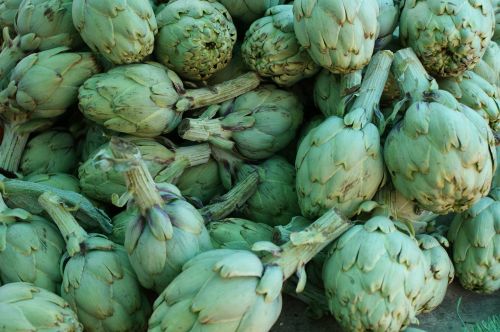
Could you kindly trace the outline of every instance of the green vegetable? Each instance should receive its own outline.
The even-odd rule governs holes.
[[[375,43],[375,49],[384,49],[392,41],[393,37],[393,33],[399,23],[400,9],[400,0],[377,0],[379,9],[379,15],[377,20],[379,24],[379,30],[377,39]]]
[[[191,197],[199,200],[203,203],[206,203],[215,197],[224,192],[219,173],[219,166],[212,158],[206,163],[187,168],[177,180],[176,185],[184,197]]]
[[[23,179],[26,181],[37,183],[67,191],[75,192],[80,194],[80,188],[78,179],[72,175],[63,173],[51,173],[49,174],[33,174],[26,177]]]
[[[215,73],[208,79],[208,84],[211,85],[222,83],[228,80],[231,80],[241,75],[246,73],[250,70],[244,61],[241,53],[241,49],[242,41],[237,40],[233,48],[232,56],[231,60],[226,67]]]
[[[498,44],[500,41],[500,1],[498,0],[492,0],[492,3],[495,15],[495,30],[492,39],[494,41]]]
[[[19,6],[23,0],[0,0],[0,28],[3,30],[4,27],[13,28],[15,23],[15,19],[18,11]]]
[[[74,25],[80,34],[82,38],[92,51],[99,53],[114,64],[123,64],[139,62],[153,52],[154,42],[154,36],[157,32],[157,24],[153,10],[148,0],[111,0],[104,2],[97,0],[73,0],[72,12]]]
[[[263,16],[267,9],[285,2],[284,0],[220,0],[219,2],[225,6],[233,19],[249,24],[259,18]]]
[[[89,124],[85,131],[85,136],[80,143],[82,145],[81,150],[81,160],[85,161],[91,158],[92,154],[99,148],[109,141],[109,138],[111,134],[111,131],[107,130],[101,126],[94,124]]]
[[[473,69],[474,72],[479,75],[491,84],[497,87],[498,94],[500,94],[500,46],[494,42],[490,42],[483,56],[477,65]]]
[[[271,242],[273,239],[273,228],[267,224],[259,223],[248,220],[237,218],[230,218],[212,222],[207,225],[214,248],[219,249],[225,249],[246,250],[251,251],[252,246],[259,241],[267,241]]]

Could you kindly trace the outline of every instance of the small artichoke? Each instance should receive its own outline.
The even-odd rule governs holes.
[[[149,0],[112,0],[104,2],[100,0],[73,0],[72,12],[74,25],[82,38],[92,51],[99,53],[106,59],[115,64],[123,64],[139,62],[153,52],[154,42],[154,36],[157,32],[157,22]]]
[[[26,181],[47,185],[56,188],[67,191],[75,192],[79,193],[80,191],[79,180],[74,176],[69,174],[59,173],[52,173],[50,174],[33,174],[26,177],[23,179]]]
[[[251,251],[252,246],[259,241],[266,241],[271,242],[273,239],[273,228],[267,224],[254,222],[249,220],[236,218],[230,218],[217,221],[210,222],[207,226],[214,248],[219,249],[225,249],[246,250]]]
[[[76,315],[65,300],[54,293],[25,282],[17,282],[4,285],[0,288],[0,318],[1,326],[3,331],[60,331],[83,332],[83,327],[78,320]]]
[[[397,229],[390,219],[380,216],[372,218],[364,224],[354,226],[344,234],[334,243],[326,260],[323,271],[323,277],[330,310],[336,319],[344,329],[351,331],[401,331],[410,324],[416,322],[417,304],[420,297],[426,286],[425,280],[429,265],[425,256],[419,248],[415,239]]]
[[[207,163],[187,168],[182,174],[176,182],[176,185],[184,197],[191,197],[199,200],[203,203],[206,203],[215,197],[224,192],[224,188],[221,181],[219,173],[219,166],[212,158]]]
[[[488,197],[484,197],[472,206],[469,210],[455,216],[451,224],[448,234],[448,239],[452,245],[452,258],[455,268],[457,277],[464,288],[477,292],[490,294],[500,289],[500,252],[498,249],[500,246],[500,200]]]
[[[307,50],[314,61],[331,72],[338,74],[350,73],[361,69],[368,64],[372,56],[379,29],[379,25],[376,18],[380,15],[377,0],[295,0],[293,5],[294,19],[294,30],[299,43]]]
[[[404,2],[400,20],[400,38],[404,46],[411,47],[419,58],[427,71],[432,75],[443,77],[458,76],[471,69],[480,61],[493,35],[495,20],[491,0],[411,0]]]
[[[220,3],[226,7],[230,14],[233,19],[238,20],[244,23],[250,24],[257,19],[263,16],[267,9],[277,5],[283,4],[286,0],[219,0]]]
[[[249,67],[263,77],[268,77],[281,86],[290,86],[305,78],[311,77],[318,72],[320,68],[311,58],[307,52],[297,41],[293,28],[293,5],[280,5],[272,7],[266,11],[265,16],[255,21],[246,32],[244,41],[242,45],[242,55],[244,60]]]
[[[237,33],[231,17],[225,7],[215,0],[177,0],[169,3],[160,10],[156,15],[158,23],[159,32],[156,38],[155,56],[163,64],[174,71],[182,77],[189,80],[204,81],[228,65],[231,59],[232,50],[235,44]]]

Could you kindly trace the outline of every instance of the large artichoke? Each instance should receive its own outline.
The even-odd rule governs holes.
[[[242,45],[242,56],[247,65],[262,76],[271,78],[277,84],[283,86],[290,86],[305,78],[313,76],[320,68],[311,58],[307,52],[297,41],[293,28],[293,5],[280,5],[272,7],[266,12],[265,16],[255,21],[246,32],[244,41]]]
[[[66,250],[61,263],[61,270],[63,274],[63,282],[61,286],[61,296],[68,301],[87,331],[140,331],[145,328],[147,319],[150,313],[150,304],[142,291],[123,247],[116,244],[99,234],[89,235],[78,224],[65,205],[58,196],[50,192],[46,192],[39,197],[39,202],[57,225],[66,241]]]
[[[294,28],[298,41],[309,53],[315,62],[333,73],[348,73],[362,69],[371,59],[379,29],[379,25],[376,18],[380,15],[377,0],[295,0],[293,5],[294,17]]]
[[[343,328],[350,331],[400,331],[410,324],[416,322],[415,316],[418,308],[418,300],[426,286],[425,280],[429,265],[425,256],[419,248],[415,239],[397,229],[391,220],[381,216],[376,216],[362,225],[356,225],[340,237],[333,245],[324,266],[323,277],[330,309],[332,313]]]
[[[150,62],[116,67],[103,74],[96,75],[85,82],[79,92],[79,109],[89,119],[107,128],[118,132],[132,134],[138,136],[153,137],[170,132],[175,129],[181,120],[182,113],[187,110],[215,104],[234,97],[240,94],[253,89],[260,83],[255,74],[248,74],[232,81],[228,81],[212,88],[185,90],[182,82],[176,73],[157,63]]]
[[[420,59],[425,68],[430,74],[442,77],[458,76],[475,66],[483,55],[493,35],[495,20],[491,0],[410,0],[404,2],[400,20],[400,38],[404,45],[412,48]]]
[[[149,0],[110,0],[104,2],[100,0],[73,0],[72,12],[74,25],[87,45],[95,52],[99,53],[114,64],[122,64],[139,62],[153,52],[154,42],[154,36],[157,32],[157,22]]]
[[[64,251],[64,240],[56,227],[49,221],[41,217],[33,215],[22,209],[11,209],[7,207],[0,195],[0,277],[4,283],[19,282],[28,282],[52,292],[58,293],[62,279],[59,267],[60,261]]]
[[[296,95],[288,91],[279,89],[271,85],[266,85],[237,97],[229,106],[230,113],[221,118],[215,119],[185,119],[179,127],[179,133],[185,139],[195,141],[206,141],[230,151],[234,146],[242,156],[252,159],[266,159],[287,146],[292,140],[303,118],[303,105]]]
[[[155,54],[158,60],[184,78],[190,80],[205,80],[228,65],[231,59],[232,50],[236,41],[236,29],[228,12],[225,7],[215,0],[177,0],[167,4],[156,14],[159,31],[156,41]]]
[[[411,97],[410,107],[406,111],[403,120],[394,126],[385,141],[384,158],[395,188],[407,198],[416,201],[422,208],[438,214],[464,211],[482,197],[488,194],[496,164],[496,155],[493,135],[486,121],[471,109],[457,102],[451,94],[442,90],[437,90],[437,84],[426,72],[411,49],[404,49],[396,53],[393,69],[403,92]]]
[[[456,215],[451,224],[448,234],[448,238],[452,245],[452,258],[455,268],[457,277],[464,288],[477,292],[484,293],[492,293],[500,289],[500,252],[498,249],[500,246],[500,201],[496,198],[485,197],[480,200],[467,211],[460,214]]]
[[[57,295],[42,288],[37,287],[29,283],[19,282],[3,285],[0,289],[0,325],[3,331],[60,331],[83,332],[83,327],[78,320],[76,315],[65,300]]]
[[[267,9],[285,2],[285,0],[219,0],[227,9],[233,19],[241,21],[248,24],[263,16]]]

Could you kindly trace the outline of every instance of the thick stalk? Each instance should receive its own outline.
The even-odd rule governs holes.
[[[184,110],[195,109],[220,103],[236,97],[254,89],[260,84],[260,78],[256,73],[250,72],[236,78],[210,87],[188,90],[187,89],[176,104],[176,110],[182,111]]]
[[[196,145],[177,148],[175,151],[175,157],[174,161],[170,164],[156,176],[154,180],[159,183],[162,182],[169,182],[173,183],[183,173],[186,168],[195,166],[205,164],[209,161],[211,153],[210,145],[206,144],[200,144]]]
[[[240,208],[255,192],[258,186],[259,178],[257,172],[253,172],[244,179],[238,183],[229,191],[218,199],[217,202],[206,206],[199,210],[206,222],[218,220],[225,218],[238,208]]]
[[[362,80],[362,70],[359,70],[354,72],[347,74],[341,76],[340,80],[341,96],[346,96],[351,94],[358,90],[361,84]]]
[[[0,169],[13,173],[17,172],[22,156],[30,134],[28,133],[19,133],[17,130],[19,122],[4,122],[4,134],[1,146],[0,147]]]
[[[352,222],[340,215],[335,209],[331,209],[304,230],[290,235],[290,241],[281,246],[281,251],[277,254],[272,254],[268,255],[262,259],[263,263],[270,265],[276,265],[280,266],[283,272],[285,279],[287,279],[297,271],[302,269],[307,263],[331,242],[336,239],[352,226]]]
[[[184,119],[179,126],[179,135],[184,139],[197,142],[204,142],[208,141],[224,149],[232,149],[235,143],[229,140],[232,135],[232,132],[223,128],[221,121],[218,119]]]

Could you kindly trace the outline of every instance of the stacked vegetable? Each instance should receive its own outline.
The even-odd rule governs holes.
[[[454,277],[469,291],[491,293],[500,290],[500,176],[497,164],[500,139],[500,49],[498,43],[498,0],[423,0],[403,1],[361,0],[219,0],[0,0],[1,51],[0,56],[0,118],[4,128],[0,151],[0,295],[0,329],[76,331],[269,331],[282,311],[283,291],[297,297],[318,313],[329,313],[348,331],[399,331],[418,321],[416,316],[439,307]]]

